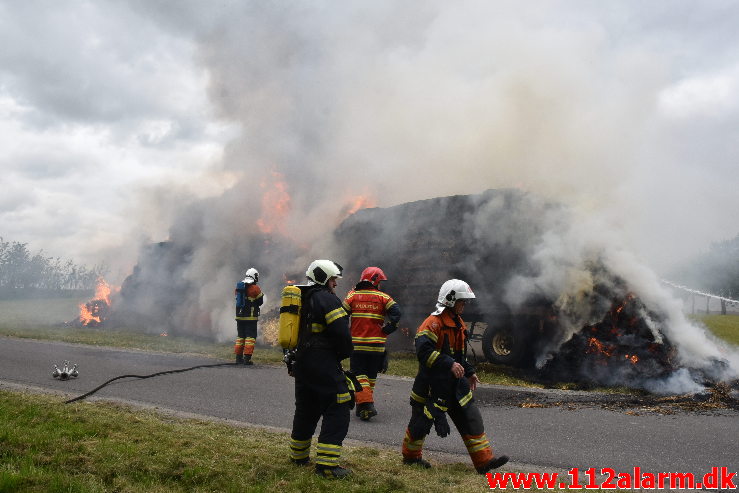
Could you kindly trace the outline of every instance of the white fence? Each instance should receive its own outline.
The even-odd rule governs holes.
[[[696,298],[705,298],[705,312],[710,314],[711,308],[711,300],[717,300],[719,307],[721,313],[726,313],[727,310],[732,311],[739,311],[739,300],[735,300],[730,298],[689,288],[685,286],[677,284],[667,280],[660,280],[665,284],[689,296],[691,301],[691,309],[692,313],[696,313]]]

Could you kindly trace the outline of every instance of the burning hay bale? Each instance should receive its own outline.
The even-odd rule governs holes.
[[[79,304],[79,315],[77,319],[68,323],[67,325],[94,327],[102,326],[109,317],[111,313],[111,294],[118,289],[105,282],[103,278],[98,278],[94,296],[89,302]]]
[[[657,327],[663,322],[658,315],[649,312],[642,301],[632,293],[625,291],[624,282],[618,281],[618,291],[601,287],[594,290],[594,295],[602,297],[596,304],[612,303],[599,322],[586,325],[567,340],[543,367],[548,379],[592,380],[601,383],[619,384],[646,378],[664,378],[678,368],[676,348]],[[615,298],[623,301],[614,302]]]
[[[271,234],[263,228],[232,243],[212,245],[203,234],[203,211],[196,210],[172,228],[171,240],[145,247],[134,271],[123,284],[120,305],[112,315],[126,313],[126,319],[151,326],[153,330],[230,340],[233,323],[232,283],[243,259],[260,266],[268,301],[263,312],[262,336],[266,342],[272,337],[267,315],[286,279],[298,279],[296,265],[307,265],[306,258],[333,258],[346,268],[340,288],[348,291],[366,266],[380,265],[390,278],[383,285],[402,308],[401,330],[388,337],[390,350],[412,349],[412,334],[432,309],[442,282],[455,277],[469,282],[477,299],[464,310],[468,325],[483,326],[482,350],[490,363],[529,367],[545,377],[643,388],[662,393],[700,392],[707,384],[735,378],[739,370],[739,355],[725,350],[685,318],[678,303],[651,272],[617,247],[613,237],[562,206],[518,190],[489,190],[481,194],[441,197],[384,208],[364,208],[347,217],[315,251],[275,229]]]
[[[542,378],[629,386],[663,392],[698,391],[706,381],[715,382],[736,371],[720,359],[720,353],[701,335],[706,347],[698,362],[689,354],[693,348],[677,343],[688,338],[684,333],[701,331],[687,322],[647,269],[609,245],[605,236],[584,226],[567,209],[515,190],[491,190],[479,195],[436,198],[383,209],[360,210],[335,230],[334,243],[342,248],[336,256],[347,264],[345,278],[354,279],[366,265],[381,265],[390,278],[384,285],[403,309],[402,324],[414,328],[428,315],[441,283],[450,278],[462,278],[470,284],[478,297],[463,315],[469,326],[479,322],[486,325],[482,340],[484,354],[491,363],[536,368]],[[410,348],[413,341],[403,338],[400,331],[388,340],[396,348]]]

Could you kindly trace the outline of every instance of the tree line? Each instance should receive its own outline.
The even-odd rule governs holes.
[[[35,252],[29,251],[28,244],[15,241],[6,241],[0,236],[0,295],[6,295],[26,291],[57,291],[94,289],[97,279],[105,274],[108,269],[103,265],[96,265],[91,268],[57,257],[45,256],[42,250]]]

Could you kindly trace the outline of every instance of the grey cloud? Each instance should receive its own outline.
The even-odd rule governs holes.
[[[54,6],[45,2],[5,2],[0,30],[0,42],[5,47],[0,54],[0,84],[6,93],[31,109],[24,120],[29,125],[40,128],[75,122],[85,124],[116,124],[130,127],[140,119],[159,118],[185,118],[180,112],[180,103],[171,98],[178,92],[173,79],[168,79],[161,62],[171,62],[174,69],[176,58],[187,52],[187,47],[179,41],[161,33],[149,22],[130,11],[123,3],[108,3],[103,7],[79,1]]]
[[[8,182],[3,184],[3,191],[0,195],[0,226],[0,230],[5,230],[5,235],[9,235],[9,227],[3,219],[4,215],[13,213],[23,208],[32,207],[38,200],[36,194],[24,187],[20,187],[13,183]]]

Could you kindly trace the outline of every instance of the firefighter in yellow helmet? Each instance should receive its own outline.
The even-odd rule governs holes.
[[[435,310],[418,328],[415,340],[416,355],[419,361],[419,369],[412,388],[410,401],[412,412],[402,445],[403,463],[428,468],[432,465],[422,457],[423,442],[433,426],[440,437],[448,436],[450,429],[445,416],[449,415],[463,440],[477,472],[484,474],[507,463],[508,457],[504,455],[495,457],[485,432],[481,414],[474,401],[472,393],[479,383],[474,367],[465,359],[465,324],[461,317],[465,303],[476,297],[468,284],[461,280],[453,279],[445,282],[441,288]]]
[[[342,267],[330,260],[317,260],[311,263],[306,273],[310,287],[304,291],[300,324],[301,328],[293,371],[295,379],[295,411],[290,443],[291,461],[297,465],[308,465],[311,440],[318,422],[322,417],[322,423],[317,445],[315,461],[316,473],[326,478],[344,478],[352,472],[338,465],[343,441],[348,431],[350,420],[350,411],[353,401],[347,379],[341,367],[341,361],[351,355],[352,345],[348,316],[334,290],[342,272]]]

